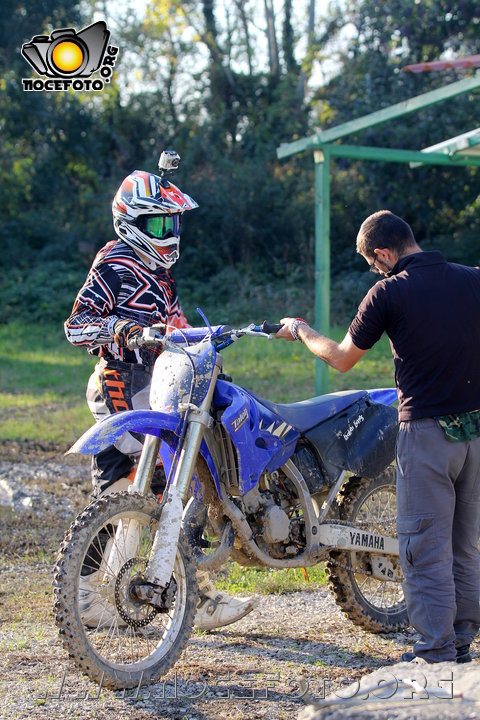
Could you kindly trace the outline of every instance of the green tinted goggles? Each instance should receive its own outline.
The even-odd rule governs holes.
[[[171,237],[177,236],[180,234],[181,220],[180,214],[173,214],[171,215],[162,215],[147,217],[145,223],[145,231],[152,237],[159,239],[165,239]]]

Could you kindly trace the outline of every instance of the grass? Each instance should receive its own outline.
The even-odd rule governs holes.
[[[247,568],[229,561],[223,569],[215,575],[215,586],[219,589],[234,595],[244,595],[253,593],[262,594],[282,594],[309,589],[313,590],[326,584],[326,577],[323,563],[314,567],[308,568],[304,571],[300,568],[278,570],[266,568]]]
[[[315,358],[303,344],[278,341],[269,341],[245,336],[242,341],[223,352],[225,371],[232,375],[236,383],[245,387],[270,400],[278,402],[292,402],[315,396]],[[394,370],[388,340],[384,337],[348,374],[342,374],[329,367],[329,391],[339,390],[394,386]],[[331,332],[331,337],[339,342],[345,336],[346,328],[334,327]]]
[[[94,422],[85,402],[85,390],[88,378],[96,361],[82,348],[74,348],[66,340],[61,326],[27,326],[14,323],[0,327],[0,440],[26,440],[67,446],[73,442]],[[303,345],[246,337],[224,352],[224,371],[232,375],[235,382],[272,401],[291,402],[314,396],[315,359]],[[331,369],[329,373],[330,391],[394,385],[393,366],[387,339],[383,338],[349,373],[343,375]],[[346,328],[333,328],[331,335],[336,340],[343,339]]]
[[[0,327],[0,440],[28,440],[40,442],[53,442],[60,445],[70,444],[86,429],[92,424],[92,418],[85,401],[85,389],[87,380],[96,361],[84,350],[72,347],[67,341],[61,327],[49,326],[45,327],[11,324]]]

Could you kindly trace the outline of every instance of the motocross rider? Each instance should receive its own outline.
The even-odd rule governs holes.
[[[86,395],[89,408],[97,422],[116,411],[149,408],[149,390],[153,368],[158,352],[147,348],[131,350],[126,344],[146,327],[160,323],[179,328],[189,327],[179,303],[174,281],[170,270],[179,257],[181,221],[183,213],[198,207],[196,202],[166,178],[178,165],[179,157],[175,151],[164,151],[159,160],[160,176],[137,170],[124,179],[114,198],[112,206],[114,228],[118,238],[107,243],[97,254],[84,284],[79,291],[70,316],[65,323],[66,337],[73,345],[85,346],[90,354],[98,356],[99,360],[88,382]],[[118,442],[92,458],[93,495],[97,497],[127,489],[134,478],[136,464],[142,449],[142,436],[125,432]],[[195,623],[197,629],[207,630],[235,622],[250,612],[257,604],[254,598],[237,599],[216,590],[208,572],[197,572],[200,594]],[[85,600],[82,616],[85,623],[95,626],[99,619],[94,603],[88,603],[90,577],[82,571],[81,586]],[[158,464],[153,477],[152,491],[158,495],[165,487],[164,468]]]
[[[470,645],[480,628],[480,558],[477,545],[480,531],[480,393],[478,349],[480,342],[480,269],[447,262],[439,251],[421,251],[407,222],[385,209],[373,214],[362,223],[357,238],[357,251],[368,263],[371,271],[384,276],[367,293],[344,339],[339,343],[321,335],[301,319],[284,318],[277,338],[301,341],[317,356],[339,371],[346,372],[387,332],[394,357],[400,421],[397,445],[397,529],[406,604],[410,622],[420,635],[412,653],[403,653],[401,660],[411,662],[420,659],[429,663],[452,661],[462,663],[471,662]]]

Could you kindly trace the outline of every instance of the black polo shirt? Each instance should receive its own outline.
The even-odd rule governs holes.
[[[349,329],[349,333],[355,345],[364,350],[371,348],[385,331],[389,338],[393,353],[399,400],[399,420],[410,420],[464,412],[480,408],[480,269],[447,262],[439,251],[413,253],[399,260],[388,276],[375,284],[363,300]]]

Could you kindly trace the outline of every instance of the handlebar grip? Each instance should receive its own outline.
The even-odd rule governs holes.
[[[263,332],[269,334],[276,334],[283,326],[283,325],[279,323],[275,324],[271,324],[266,321],[264,321],[261,326],[262,333]]]
[[[141,334],[140,334],[129,340],[127,344],[127,348],[131,350],[140,348],[143,344],[143,339]]]

